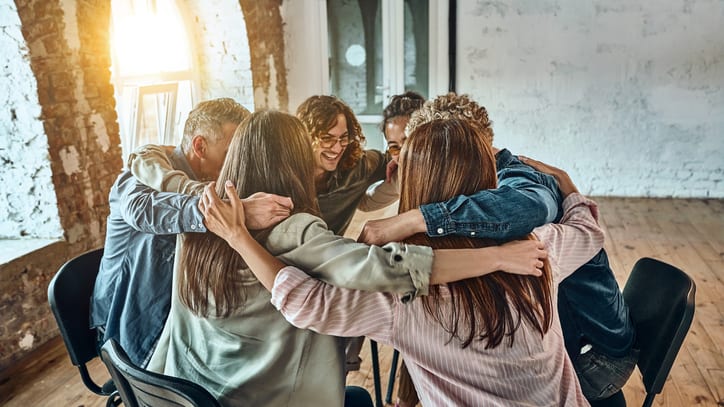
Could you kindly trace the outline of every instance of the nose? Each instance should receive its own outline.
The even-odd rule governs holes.
[[[338,153],[342,151],[345,147],[342,147],[340,140],[336,140],[335,144],[330,147],[330,150],[335,151],[333,152]]]

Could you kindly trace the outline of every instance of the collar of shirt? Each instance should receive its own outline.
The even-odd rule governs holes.
[[[510,151],[505,148],[498,151],[496,155],[496,165],[498,170],[502,168],[508,167],[515,158]]]
[[[167,156],[171,162],[173,168],[182,171],[188,175],[192,180],[198,180],[197,176],[196,176],[186,158],[180,146],[176,146],[172,153]]]

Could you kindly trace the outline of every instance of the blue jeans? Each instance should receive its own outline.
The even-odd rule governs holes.
[[[623,387],[631,375],[638,359],[639,350],[632,348],[628,355],[621,357],[613,357],[599,352],[592,348],[584,354],[579,354],[573,363],[584,395],[590,401],[604,399],[614,394]]]

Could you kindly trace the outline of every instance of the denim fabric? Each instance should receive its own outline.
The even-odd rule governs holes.
[[[507,150],[503,149],[497,154],[496,159],[499,181],[498,189],[478,192],[470,196],[460,196],[445,202],[423,205],[420,209],[425,219],[428,236],[441,236],[450,234],[506,240],[527,234],[539,225],[560,219],[562,198],[554,179],[548,175],[539,173],[521,162]],[[620,290],[609,265],[606,254],[604,250],[559,284],[558,307],[567,351],[572,360],[576,358],[583,343],[590,343],[602,352],[619,357],[627,354],[634,343],[634,329]]]
[[[198,208],[199,198],[171,193],[159,193],[138,182],[128,170],[118,177],[109,195],[110,213],[108,218],[104,253],[91,301],[90,327],[104,326],[105,332],[103,341],[113,337],[119,342],[134,363],[144,367],[163,328],[169,312],[176,241],[176,234],[184,232],[205,232],[203,216]]]
[[[629,317],[628,308],[624,300],[617,282],[609,264],[606,252],[602,249],[598,254],[559,284],[558,309],[563,331],[566,348],[571,360],[575,360],[583,343],[590,343],[598,350],[614,357],[621,357],[626,355],[632,347],[635,338],[633,325]]]
[[[624,386],[633,371],[638,359],[639,353],[639,349],[631,348],[626,355],[619,357],[613,357],[597,351],[595,347],[585,353],[577,356],[574,360],[574,368],[579,379],[584,396],[590,401],[603,399],[611,396]]]
[[[422,205],[420,209],[426,222],[428,235],[432,236],[459,235],[484,237],[505,240],[524,235],[531,232],[535,227],[557,220],[561,198],[557,185],[553,177],[537,172],[514,157],[507,149],[503,149],[495,156],[498,173],[498,189],[483,190],[469,196],[458,196],[445,202]]]

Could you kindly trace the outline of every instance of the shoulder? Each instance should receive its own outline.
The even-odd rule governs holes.
[[[388,161],[385,155],[381,152],[377,150],[364,150],[361,156],[354,166],[347,170],[342,172],[343,176],[355,178],[366,178],[372,176],[377,176],[381,173],[383,175]]]

